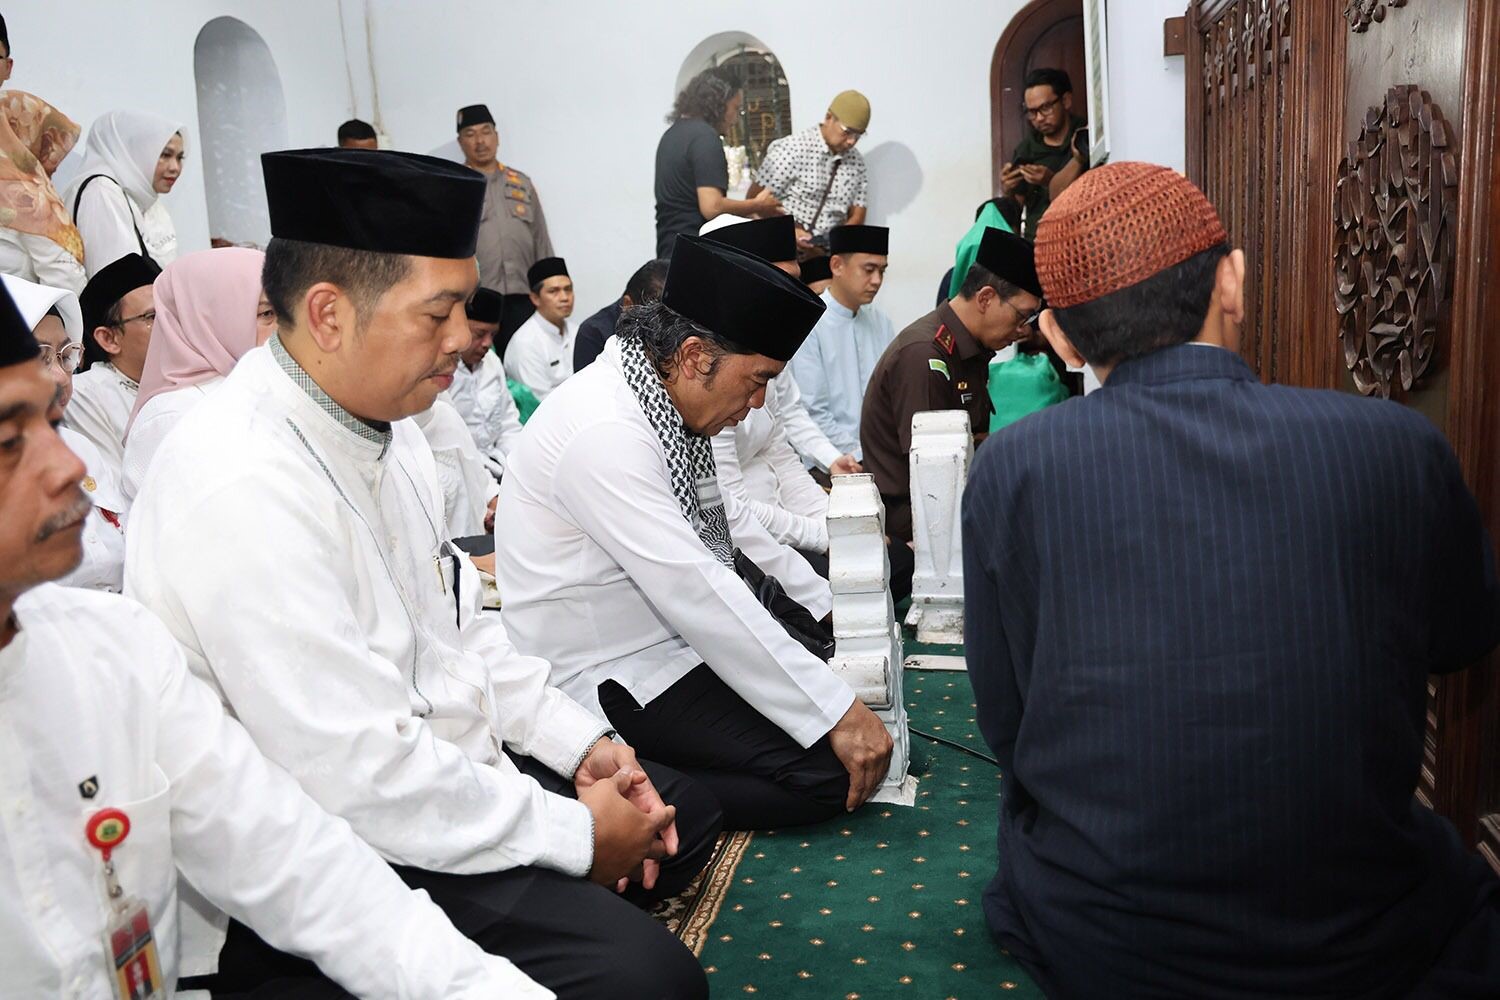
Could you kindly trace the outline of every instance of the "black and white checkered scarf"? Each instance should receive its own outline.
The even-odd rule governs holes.
[[[617,336],[621,369],[641,408],[658,436],[667,460],[674,494],[684,515],[706,547],[728,568],[734,569],[734,549],[720,492],[710,440],[688,430],[661,381],[655,367],[645,354],[638,336]]]

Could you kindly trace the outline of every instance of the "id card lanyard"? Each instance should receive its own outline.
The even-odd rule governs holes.
[[[167,990],[156,949],[148,911],[143,902],[127,894],[119,883],[111,855],[129,836],[130,820],[124,812],[113,807],[95,812],[87,821],[85,833],[89,844],[99,852],[110,912],[104,931],[105,957],[117,1000],[167,1000]]]

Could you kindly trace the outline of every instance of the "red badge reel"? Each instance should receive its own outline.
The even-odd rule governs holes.
[[[118,808],[106,808],[95,813],[88,819],[85,830],[87,842],[100,853],[107,897],[111,911],[104,930],[107,963],[117,1000],[166,1000],[167,993],[159,962],[147,907],[141,901],[126,895],[117,878],[112,856],[128,837],[131,827],[128,815]]]

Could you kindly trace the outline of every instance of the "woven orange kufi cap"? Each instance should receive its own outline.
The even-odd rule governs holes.
[[[1182,175],[1167,167],[1141,162],[1118,162],[1088,171],[1053,201],[1038,225],[1035,243],[1035,265],[1048,305],[1063,308],[1091,301],[1136,284],[1203,251],[1227,241],[1227,235],[1212,205],[1201,191]]]

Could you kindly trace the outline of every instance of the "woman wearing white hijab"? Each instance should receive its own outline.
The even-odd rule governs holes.
[[[111,467],[91,441],[64,425],[57,430],[70,449],[84,462],[87,473],[81,485],[95,505],[85,521],[82,540],[83,560],[77,568],[57,582],[63,585],[121,592],[125,553],[123,518],[127,506],[118,486],[118,470]],[[41,344],[49,373],[60,389],[64,410],[71,396],[72,376],[82,352],[82,316],[77,297],[71,291],[39,285],[11,275],[0,276],[21,315]]]
[[[175,227],[159,196],[170,192],[181,174],[184,151],[182,125],[155,114],[118,110],[99,116],[89,130],[77,179],[68,187],[63,200],[84,240],[84,265],[89,277],[124,255],[137,251],[164,267],[178,255]]]

